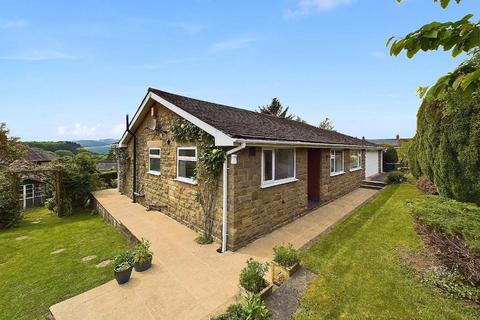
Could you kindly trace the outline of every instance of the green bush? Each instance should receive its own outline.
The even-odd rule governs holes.
[[[267,308],[265,304],[259,296],[254,294],[249,294],[243,304],[233,304],[229,306],[226,313],[218,317],[211,319],[214,320],[266,320],[271,318],[271,313]]]
[[[392,147],[388,147],[383,153],[383,162],[386,163],[397,163],[398,161],[398,155],[396,149]]]
[[[16,175],[4,173],[0,172],[0,229],[10,228],[18,224],[22,218],[22,215],[19,200],[19,195],[18,191],[20,186],[18,177]]]
[[[480,136],[480,93],[476,92],[468,99],[451,93],[441,101],[424,101],[417,114],[417,131],[409,152],[409,163],[413,173],[417,178],[425,174],[435,185],[440,195],[462,201],[480,204],[480,150],[479,146]]]
[[[468,247],[476,251],[480,256],[480,208],[474,204],[463,203],[454,200],[439,196],[425,196],[408,204],[414,217],[427,224],[433,226],[449,235],[458,235],[463,239]]]
[[[295,264],[299,262],[299,255],[298,251],[294,248],[292,244],[287,244],[289,245],[285,245],[277,246],[273,248],[274,254],[274,259],[272,259],[280,265],[287,268],[294,266]]]
[[[393,171],[389,173],[388,173],[386,181],[389,184],[397,184],[402,183],[407,181],[406,177],[404,173],[399,171]]]
[[[240,277],[240,285],[245,289],[250,292],[255,293],[259,293],[265,286],[265,282],[264,277],[268,269],[268,264],[259,262],[254,260],[251,258],[247,260],[247,265],[241,270]]]
[[[142,264],[147,261],[153,256],[153,252],[150,251],[150,245],[151,245],[150,241],[146,240],[142,238],[140,242],[135,247],[133,252],[134,256],[134,263]]]
[[[121,254],[117,255],[114,259],[114,271],[119,272],[124,271],[128,269],[133,266],[134,260],[134,253],[131,251],[126,251]]]

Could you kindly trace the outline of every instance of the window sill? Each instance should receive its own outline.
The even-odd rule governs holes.
[[[350,172],[353,172],[358,171],[362,169],[362,167],[360,167],[356,168],[350,169]]]
[[[330,177],[338,176],[343,174],[346,172],[342,171],[340,172],[330,173]]]
[[[189,179],[187,178],[178,177],[173,180],[177,181],[193,185],[197,185],[197,184],[196,180]]]
[[[154,171],[148,171],[148,175],[149,174],[157,176],[160,176],[160,172]]]
[[[298,179],[296,178],[286,178],[288,179],[284,179],[276,181],[269,182],[265,182],[261,184],[260,188],[262,188],[262,189],[271,187],[280,185],[289,183],[298,181]]]

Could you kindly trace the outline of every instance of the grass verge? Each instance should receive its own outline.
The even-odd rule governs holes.
[[[0,319],[43,319],[48,312],[48,308],[52,305],[102,284],[113,278],[112,266],[97,268],[96,264],[102,261],[111,259],[117,254],[128,247],[126,239],[112,227],[106,224],[97,216],[92,216],[88,211],[80,211],[71,216],[62,218],[55,217],[45,207],[26,211],[24,220],[19,227],[0,232]],[[83,262],[82,257],[97,256],[89,261]],[[61,249],[65,250],[55,254],[51,253]],[[22,237],[29,237],[22,240],[15,240]]]
[[[421,197],[420,192],[412,185],[404,184],[387,187],[376,197],[362,206],[348,219],[338,226],[303,253],[302,260],[308,268],[317,273],[318,277],[309,284],[300,301],[300,307],[295,316],[295,320],[314,319],[468,319],[479,319],[480,311],[474,306],[444,295],[419,281],[414,272],[401,264],[398,252],[403,250],[414,251],[424,250],[423,243],[413,228],[413,220],[406,205],[406,201]]]

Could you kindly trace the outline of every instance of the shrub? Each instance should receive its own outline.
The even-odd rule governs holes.
[[[406,178],[404,173],[399,171],[393,171],[389,173],[388,173],[386,181],[389,184],[396,184],[406,182],[407,179]]]
[[[384,163],[397,163],[398,161],[398,155],[396,149],[392,147],[388,147],[384,152],[383,155],[383,159]]]
[[[147,261],[153,256],[153,252],[150,251],[150,247],[151,245],[150,241],[146,240],[142,238],[140,242],[135,247],[133,252],[134,256],[134,263],[142,264]]]
[[[132,251],[125,251],[124,253],[117,255],[114,259],[114,271],[119,272],[124,271],[128,269],[133,266],[134,259],[134,255]]]
[[[18,224],[22,218],[22,215],[20,205],[18,198],[19,196],[18,191],[20,186],[18,177],[12,174],[2,173],[0,171],[0,229],[10,228]]]
[[[202,234],[195,238],[195,242],[198,244],[203,245],[205,245],[213,243],[214,240],[212,236],[207,234]]]
[[[249,294],[243,304],[233,304],[229,306],[226,313],[218,317],[211,319],[214,320],[266,320],[271,318],[271,313],[267,308],[265,304],[259,296],[254,294]]]
[[[288,244],[288,245],[277,246],[273,248],[274,254],[274,259],[272,259],[280,265],[287,268],[294,266],[295,264],[299,262],[299,255],[298,251],[294,248],[292,244]]]
[[[442,100],[424,101],[417,114],[417,132],[414,138],[412,146],[409,150],[409,163],[413,173],[417,178],[424,175],[434,182],[440,195],[465,202],[473,202],[480,205],[480,150],[478,146],[480,139],[480,92],[476,92],[467,98],[458,96],[453,91]]]
[[[241,270],[240,277],[240,285],[245,289],[250,292],[255,293],[259,293],[265,286],[265,282],[264,277],[268,269],[268,265],[266,262],[265,264],[254,260],[251,258],[247,261],[247,265]]]
[[[425,176],[421,176],[417,181],[416,184],[417,188],[425,193],[430,195],[434,195],[438,193],[437,192],[435,185]]]

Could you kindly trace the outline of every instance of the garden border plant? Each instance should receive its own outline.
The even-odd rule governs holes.
[[[299,260],[300,262],[299,252],[295,249],[291,243],[290,244],[277,246],[273,247],[274,257],[272,263],[272,282],[277,285],[281,285],[299,269],[300,265]]]
[[[215,204],[217,197],[219,183],[219,179],[226,156],[226,150],[215,147],[213,137],[185,119],[177,118],[171,122],[170,127],[172,134],[176,141],[181,142],[196,142],[198,149],[198,159],[195,171],[195,178],[198,184],[198,191],[196,195],[196,199],[202,207],[203,215],[203,232],[195,241],[200,244],[208,244],[213,242],[214,214]]]
[[[257,294],[263,299],[270,295],[274,286],[268,282],[264,278],[269,268],[269,264],[260,262],[250,258],[246,261],[246,266],[241,270],[239,278],[240,292],[242,296],[247,297],[249,293]]]

